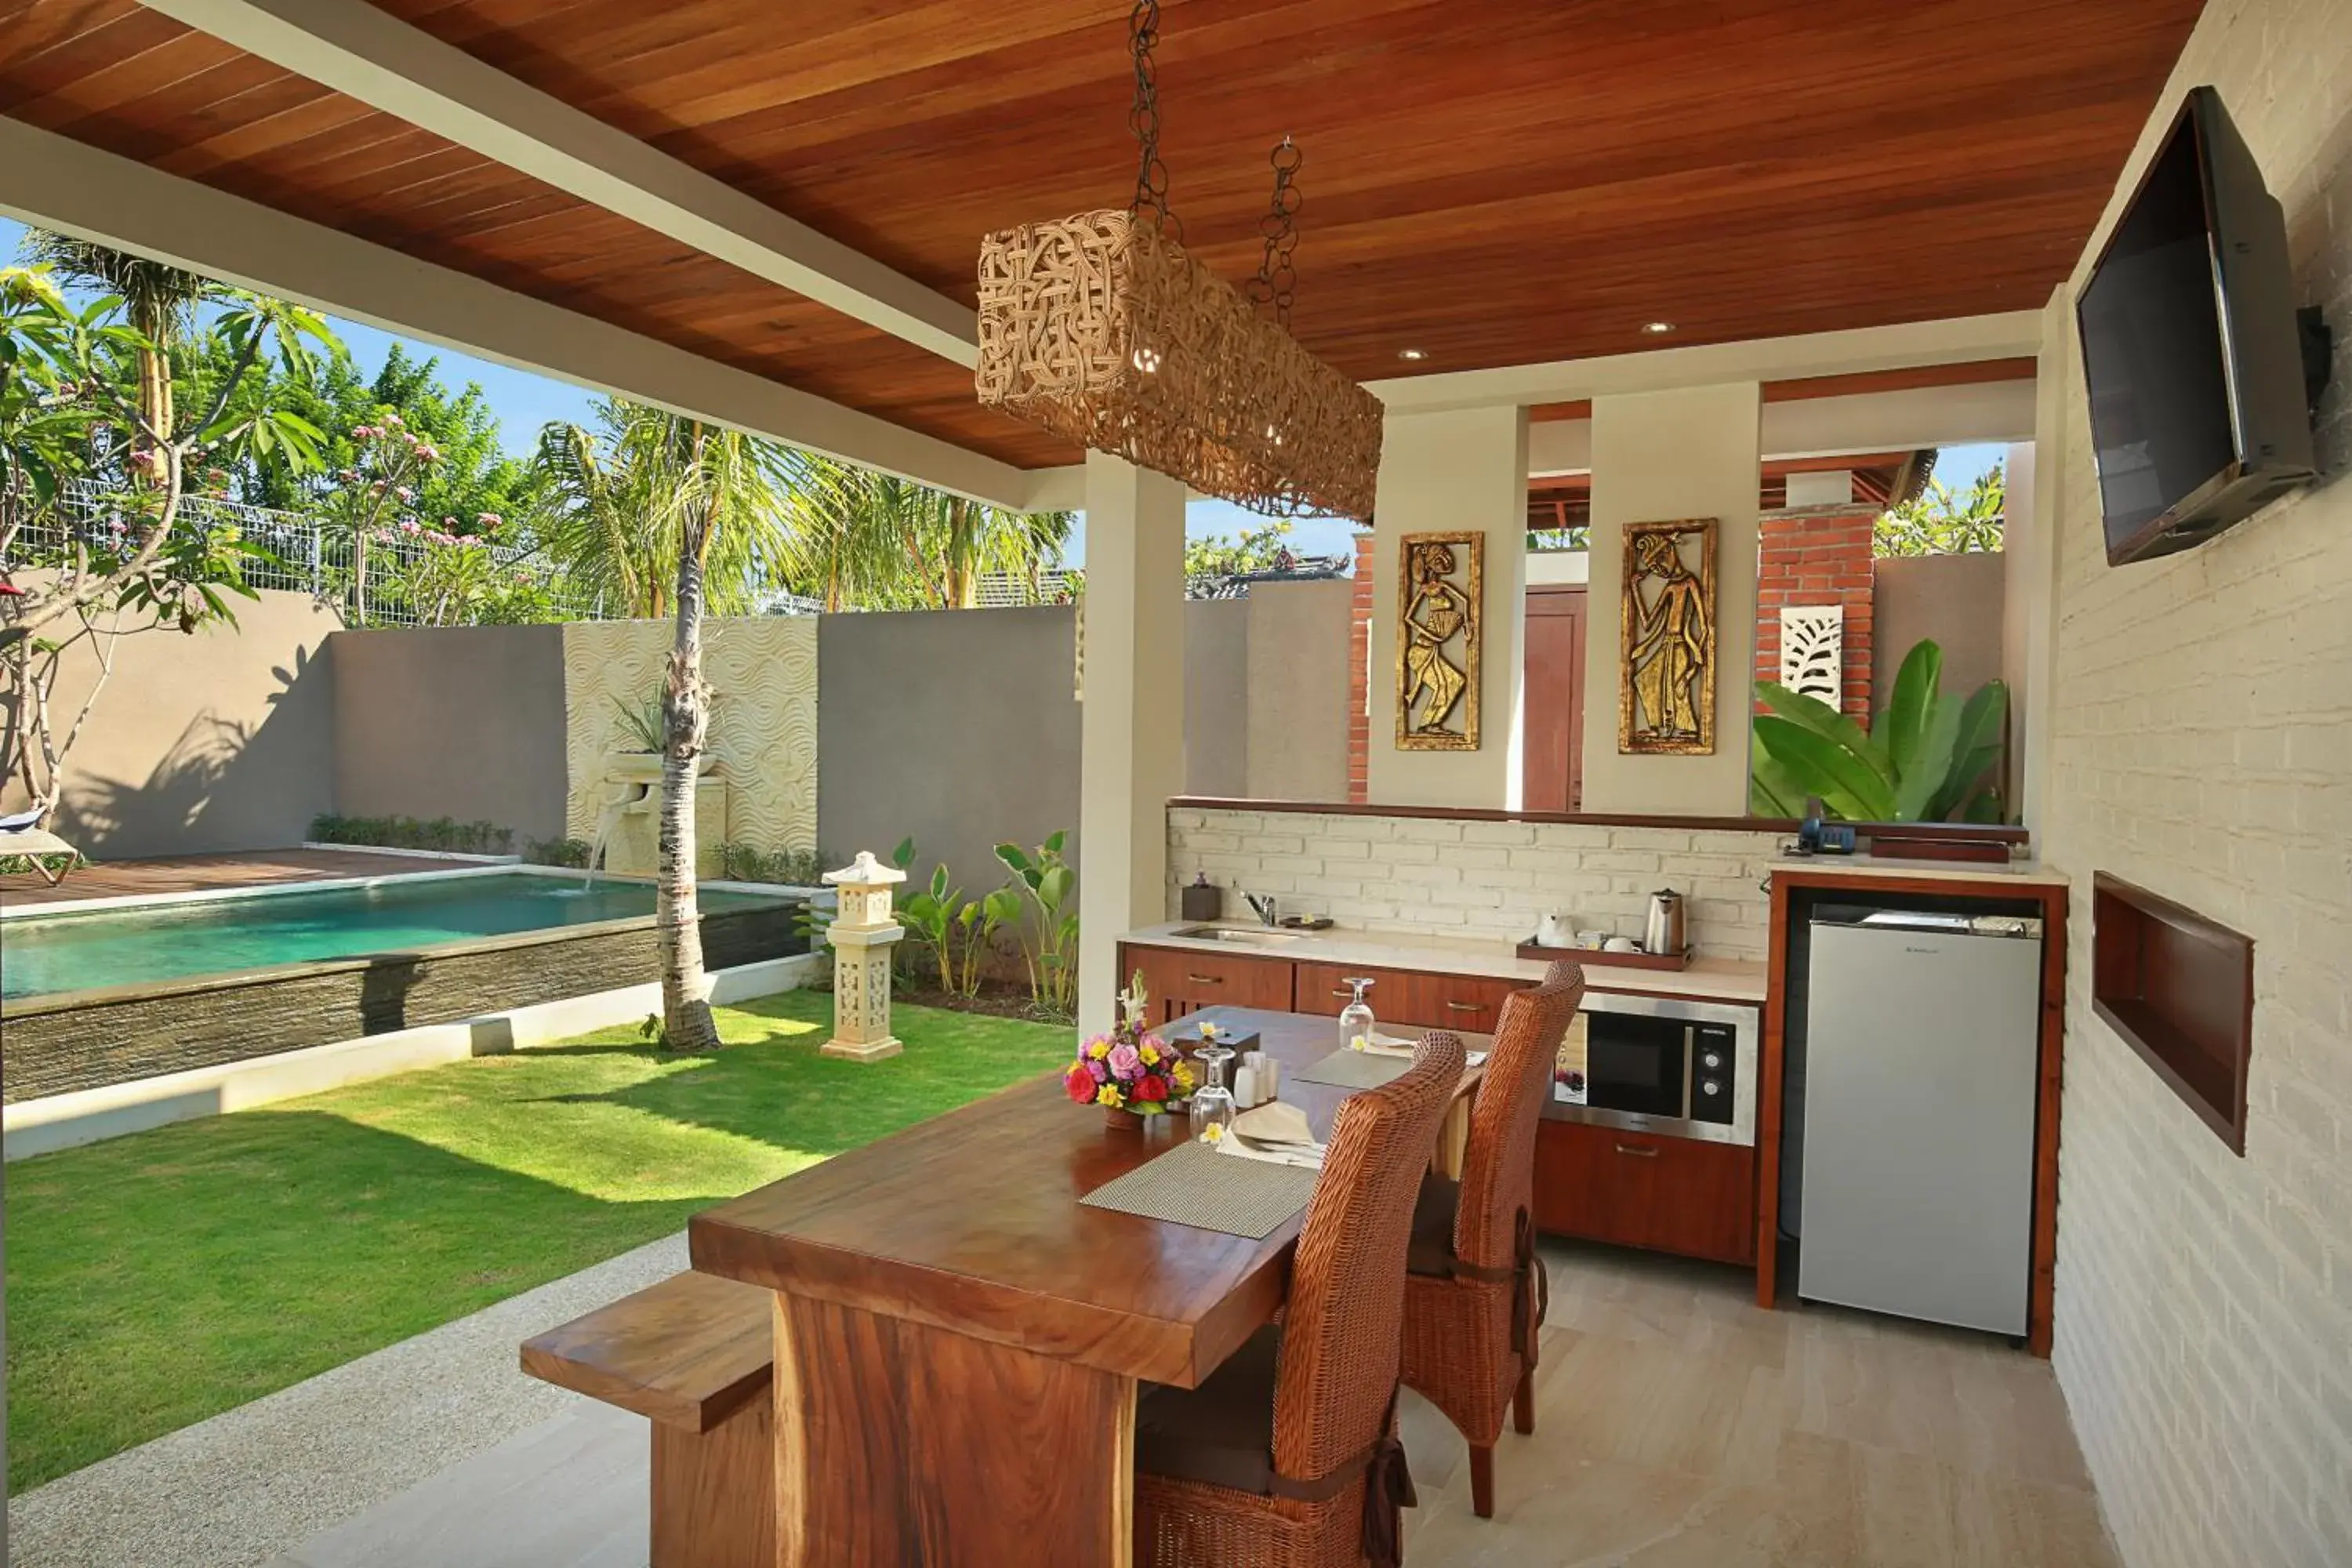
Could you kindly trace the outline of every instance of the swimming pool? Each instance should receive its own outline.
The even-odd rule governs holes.
[[[458,1020],[488,1020],[486,1048],[496,1048],[497,1019],[516,1009],[651,985],[661,973],[651,884],[515,868],[405,876],[305,889],[170,897],[114,907],[13,912],[0,921],[1,1101],[9,1105]],[[803,889],[703,885],[698,896],[705,967],[713,973],[806,952]]]
[[[322,890],[192,900],[143,907],[16,917],[0,925],[0,997],[15,999],[368,954],[401,952],[472,939],[557,929],[653,915],[656,894],[647,882],[603,880],[585,889],[578,879],[514,871],[450,877],[398,878]],[[706,914],[773,904],[773,897],[704,889],[698,901]]]

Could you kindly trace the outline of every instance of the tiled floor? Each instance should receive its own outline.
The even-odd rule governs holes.
[[[1506,1437],[1497,1455],[1497,1517],[1473,1516],[1460,1439],[1425,1403],[1409,1401],[1405,1430],[1423,1505],[1408,1517],[1413,1564],[1533,1568],[2112,1568],[2115,1560],[2049,1367],[1992,1339],[1827,1310],[1759,1312],[1745,1273],[1599,1249],[1547,1247],[1555,1290],[1539,1375],[1538,1435]],[[550,1568],[581,1562],[630,1568],[643,1563],[645,1426],[585,1402],[306,1542],[272,1568]]]
[[[41,905],[104,898],[234,889],[318,879],[398,875],[447,868],[463,863],[359,851],[290,849],[92,863],[70,872],[60,886],[51,889],[35,873],[20,872],[0,875],[0,906]]]

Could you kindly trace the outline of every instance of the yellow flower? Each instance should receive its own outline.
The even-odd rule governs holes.
[[[1105,1083],[1099,1089],[1097,1098],[1097,1104],[1110,1108],[1118,1108],[1123,1104],[1123,1096],[1119,1089],[1112,1084]]]
[[[1205,1143],[1213,1145],[1221,1142],[1224,1135],[1224,1127],[1215,1123],[1211,1123],[1202,1131],[1201,1140]]]
[[[1195,1075],[1190,1064],[1180,1062],[1172,1068],[1171,1075],[1177,1085],[1181,1088],[1188,1090],[1194,1085]]]
[[[1148,1042],[1140,1047],[1139,1052],[1141,1060],[1148,1065],[1157,1065],[1161,1058],[1158,1047]]]
[[[1090,1044],[1087,1048],[1088,1057],[1097,1059],[1107,1058],[1110,1048],[1107,1040],[1097,1039]]]

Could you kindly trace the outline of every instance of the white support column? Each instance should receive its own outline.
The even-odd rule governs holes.
[[[1166,802],[1182,789],[1184,772],[1183,552],[1186,490],[1182,483],[1101,453],[1087,458],[1079,887],[1080,931],[1078,1023],[1083,1033],[1106,1032],[1114,1022],[1117,942],[1125,931],[1166,919]]]
[[[1387,416],[1376,501],[1374,593],[1370,641],[1370,721],[1367,787],[1372,804],[1449,805],[1511,809],[1519,805],[1528,436],[1526,411],[1517,405]],[[1473,530],[1484,533],[1481,663],[1481,744],[1475,752],[1402,751],[1397,748],[1396,627],[1399,610],[1402,538],[1408,533]]]
[[[2066,525],[2063,480],[2077,396],[2077,353],[2071,289],[2061,283],[2042,313],[2044,337],[2038,365],[2036,436],[2031,466],[2022,477],[2012,465],[2008,480],[2012,531],[2004,542],[2005,595],[2015,606],[2017,667],[2012,672],[2018,706],[2011,721],[2010,740],[2020,754],[2011,772],[2018,780],[2018,797],[2011,802],[2011,815],[2038,835],[2045,829],[2052,760],[2060,539]]]
[[[1585,811],[1742,816],[1748,810],[1749,729],[1758,588],[1760,467],[1760,385],[1748,382],[1594,398],[1582,804]],[[1717,518],[1716,745],[1713,755],[1621,755],[1618,749],[1622,528],[1632,522]]]

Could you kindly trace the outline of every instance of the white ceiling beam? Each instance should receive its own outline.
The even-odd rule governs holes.
[[[143,0],[152,9],[586,201],[969,368],[979,361],[976,313],[950,299],[742,193],[360,0]]]
[[[611,324],[0,116],[0,211],[23,222],[68,232],[378,328],[780,440],[1013,510],[1028,508],[1035,473]]]
[[[1647,392],[1739,381],[1775,381],[2032,355],[2040,350],[2041,315],[2035,310],[1643,352],[1587,359],[1381,379],[1365,384],[1391,412],[1420,412],[1578,401],[1599,395]]]
[[[1760,453],[1765,459],[1870,454],[1929,447],[2032,440],[2035,425],[2036,382],[2023,379],[1764,403],[1761,415]],[[1586,472],[1591,469],[1591,421],[1587,419],[1533,421],[1529,433],[1529,474],[1532,479]]]

